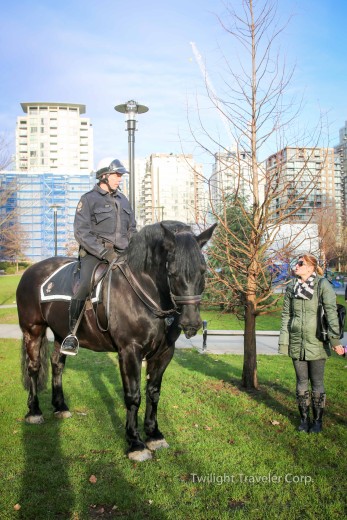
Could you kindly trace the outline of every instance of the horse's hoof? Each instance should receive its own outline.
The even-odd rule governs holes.
[[[146,445],[149,450],[154,451],[164,448],[169,448],[169,444],[167,443],[165,439],[160,439],[158,440],[152,440],[146,441]]]
[[[44,419],[42,415],[27,415],[25,418],[25,422],[29,424],[40,424],[44,423]]]
[[[58,418],[59,419],[65,419],[70,418],[72,417],[72,413],[68,410],[64,410],[66,411],[58,411],[54,412],[54,417]]]
[[[137,451],[130,452],[128,453],[128,457],[129,459],[134,461],[141,462],[152,459],[152,455],[150,450],[146,449]]]

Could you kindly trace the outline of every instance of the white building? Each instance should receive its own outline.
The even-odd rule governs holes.
[[[210,181],[211,195],[211,203],[214,207],[214,211],[221,211],[223,206],[223,201],[226,197],[236,195],[244,200],[246,204],[252,204],[253,200],[253,179],[252,172],[251,155],[249,151],[231,151],[227,152],[219,152],[214,155],[215,159],[213,170]],[[258,177],[259,197],[261,203],[263,201],[264,193],[265,177],[262,169],[259,165]]]
[[[135,213],[137,224],[140,229],[145,224],[144,219],[144,204],[143,183],[146,171],[147,158],[135,158],[134,162],[135,172]],[[129,175],[126,174],[122,176],[122,181],[120,187],[125,196],[129,198],[129,184],[130,180]],[[127,158],[121,162],[124,164],[125,168],[129,170],[129,162]]]
[[[74,173],[90,173],[93,168],[93,131],[89,118],[80,116],[85,113],[86,107],[80,104],[34,102],[36,103],[20,103],[25,115],[18,116],[16,130],[16,171],[31,172]]]
[[[203,210],[202,206],[203,196],[203,166],[194,160],[192,155],[176,154],[163,154],[157,153],[151,155],[147,162],[145,175],[142,184],[142,200],[139,205],[141,208],[140,218],[147,224],[163,220],[177,220],[182,221],[188,224],[195,224],[203,221]]]

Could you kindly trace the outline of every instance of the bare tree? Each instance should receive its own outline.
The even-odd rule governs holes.
[[[313,224],[314,208],[319,206],[319,180],[330,150],[320,148],[319,167],[315,156],[322,126],[321,119],[312,134],[296,132],[293,138],[290,131],[300,112],[300,103],[285,99],[293,73],[281,60],[275,45],[285,26],[277,26],[276,2],[243,0],[240,11],[236,12],[231,3],[226,6],[226,15],[220,18],[221,25],[233,41],[233,55],[242,54],[239,65],[226,59],[223,74],[225,95],[217,98],[215,90],[210,88],[210,81],[204,81],[208,96],[214,106],[228,122],[234,142],[223,147],[219,136],[212,135],[204,124],[201,110],[197,110],[199,121],[198,131],[190,119],[190,129],[196,143],[213,156],[219,150],[216,170],[208,182],[211,211],[220,228],[209,251],[211,271],[210,284],[218,287],[220,302],[224,291],[227,306],[244,317],[244,358],[242,382],[247,389],[257,387],[256,341],[256,317],[274,309],[279,296],[273,293],[274,264],[293,257],[296,252],[306,246],[307,239],[318,241],[316,228]],[[265,162],[259,158],[269,146],[280,151],[275,153]],[[233,214],[238,220],[238,225],[230,221],[230,200],[237,209]],[[293,162],[300,161],[300,167],[293,170],[288,167],[290,154]],[[244,198],[248,192],[248,204]]]
[[[7,168],[12,164],[12,160],[11,155],[9,149],[9,140],[4,134],[0,134],[0,171],[5,169]]]
[[[0,244],[1,258],[14,264],[16,264],[16,272],[20,271],[19,270],[19,262],[26,260],[26,258],[23,252],[27,246],[27,234],[23,230],[22,226],[13,220],[13,219],[4,225],[0,227]]]
[[[73,235],[73,233],[70,233],[68,237],[68,239],[65,245],[65,248],[67,256],[76,257],[78,256],[79,246],[79,245],[76,241]]]
[[[0,171],[5,171],[0,177],[0,251],[1,259],[16,263],[18,272],[18,262],[26,259],[23,252],[27,246],[27,235],[24,231],[20,221],[20,216],[25,213],[27,207],[29,211],[34,204],[32,200],[28,202],[19,209],[18,202],[18,198],[20,187],[17,176],[6,170],[12,163],[12,159],[9,150],[9,141],[4,135],[0,135]]]

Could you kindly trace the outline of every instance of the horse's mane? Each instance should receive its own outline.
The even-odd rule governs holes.
[[[145,226],[137,233],[132,236],[127,252],[127,261],[130,268],[135,272],[151,270],[153,267],[157,268],[161,263],[166,261],[166,252],[163,247],[164,231],[160,223],[157,223]],[[196,242],[190,226],[178,221],[162,221],[166,228],[176,235],[176,244],[175,259],[181,272],[189,273],[191,269],[196,269],[196,265],[195,260],[192,266],[192,257],[188,258],[183,252],[190,245],[190,252],[195,256],[199,255],[199,263],[201,263],[200,249],[196,246]],[[195,247],[191,246],[195,240]]]

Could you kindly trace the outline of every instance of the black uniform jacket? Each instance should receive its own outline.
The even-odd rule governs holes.
[[[118,190],[112,194],[104,190],[96,183],[93,189],[82,196],[77,206],[74,223],[74,233],[77,241],[84,250],[100,259],[102,259],[110,247],[114,246],[118,251],[122,251],[128,246],[131,235],[136,232],[136,224],[134,214],[130,206],[128,199]]]

